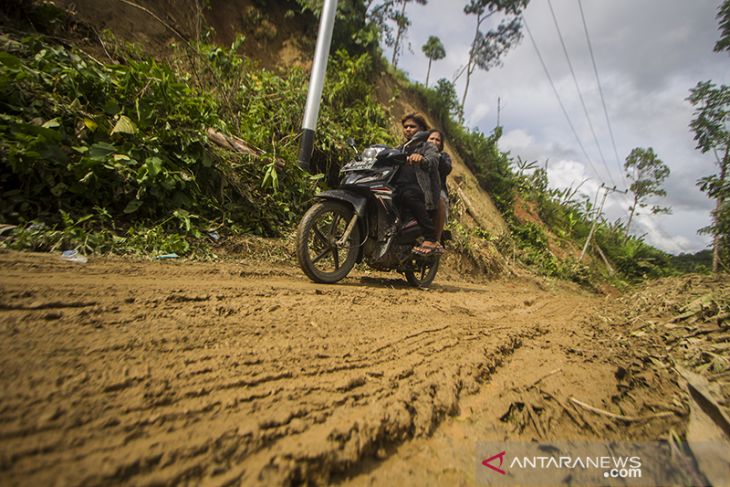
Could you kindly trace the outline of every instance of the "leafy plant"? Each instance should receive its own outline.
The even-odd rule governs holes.
[[[444,47],[440,39],[436,36],[429,36],[428,40],[422,47],[423,52],[429,60],[425,85],[428,87],[431,68],[432,62],[435,60],[440,60],[446,57],[446,53]]]
[[[633,217],[636,213],[637,207],[643,208],[648,205],[647,199],[653,196],[666,196],[666,191],[660,188],[670,173],[670,169],[657,157],[652,148],[634,148],[626,159],[624,168],[627,172],[627,176],[632,182],[628,190],[634,195],[625,232],[627,236]],[[654,205],[650,210],[651,214],[664,213],[670,213],[670,208]]]
[[[99,251],[135,252],[139,248],[174,247],[179,254],[204,248],[211,228],[224,233],[248,232],[266,236],[277,235],[293,226],[321,180],[302,172],[295,161],[308,75],[298,67],[281,74],[262,69],[237,53],[245,39],[240,37],[228,48],[198,42],[192,57],[189,45],[182,46],[170,64],[155,61],[118,41],[114,55],[122,64],[104,65],[81,51],[35,36],[20,39],[1,35],[0,48],[0,219],[20,225],[12,246],[48,249],[71,245]],[[332,58],[316,147],[317,165],[335,176],[342,161],[350,156],[343,140],[350,135],[365,142],[395,142],[388,130],[388,113],[373,100],[373,60],[368,54],[353,57],[341,50]],[[236,133],[254,148],[250,154],[234,154],[209,145],[207,128]]]

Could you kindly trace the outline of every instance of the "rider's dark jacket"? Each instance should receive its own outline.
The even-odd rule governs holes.
[[[425,141],[405,148],[407,154],[417,153],[423,155],[424,159],[421,164],[410,166],[416,178],[418,185],[424,194],[426,209],[429,210],[435,209],[440,191],[440,179],[438,171],[439,161],[439,153],[437,148],[432,144]],[[410,170],[408,166],[404,166],[397,177],[395,182],[396,186],[406,183],[408,179],[407,174]],[[403,149],[403,146],[398,147]]]

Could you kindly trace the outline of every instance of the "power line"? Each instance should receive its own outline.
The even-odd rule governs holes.
[[[572,122],[568,113],[556,88],[552,78],[549,72],[525,18],[523,17],[522,19],[531,41],[548,80],[571,130],[589,165],[595,174],[600,177],[600,174],[593,165],[589,156]]]
[[[587,108],[586,104],[579,86],[567,48],[554,11],[551,0],[548,0],[548,3],[552,18],[557,31],[558,35],[574,84],[590,130],[602,162],[613,185],[616,184],[613,178],[600,145]]]
[[[577,0],[583,25],[587,43],[597,84],[602,105],[614,153],[620,174],[627,188],[629,185],[624,175],[623,170],[617,150],[614,135],[609,117],[600,79],[595,58],[585,17],[581,2],[581,0]]]
[[[608,113],[605,99],[594,53],[587,24],[582,6],[581,0],[577,0],[586,40],[597,85],[604,115],[608,129],[613,150],[619,174],[625,186],[629,189],[630,185],[624,173],[617,150],[614,134]],[[622,198],[626,206],[626,212],[632,204],[627,193],[622,193]]]

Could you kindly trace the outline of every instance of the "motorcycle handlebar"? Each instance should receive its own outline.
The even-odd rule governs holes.
[[[378,154],[377,161],[382,161],[388,159],[393,160],[399,163],[403,164],[406,162],[407,154],[401,150],[397,149],[387,149]]]

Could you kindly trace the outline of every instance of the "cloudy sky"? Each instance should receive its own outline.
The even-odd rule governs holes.
[[[716,14],[721,0],[581,0],[615,143],[615,152],[608,129],[577,0],[550,0],[588,113],[586,118],[547,0],[533,0],[523,15],[537,45],[537,52],[526,32],[522,43],[507,54],[501,67],[474,73],[466,103],[467,125],[489,133],[497,123],[497,104],[501,101],[501,123],[504,128],[501,148],[527,160],[547,164],[551,187],[573,187],[590,177],[580,189],[593,199],[601,183],[623,189],[627,186],[620,166],[633,147],[652,147],[672,171],[665,185],[668,197],[655,202],[672,207],[672,215],[642,215],[634,219],[633,234],[646,234],[647,241],[671,253],[699,251],[709,245],[710,237],[697,235],[697,229],[709,224],[712,202],[694,185],[697,178],[717,172],[713,157],[698,152],[688,127],[693,110],[685,99],[698,81],[711,79],[719,84],[730,84],[730,55],[712,52],[718,36]],[[476,19],[461,12],[466,1],[430,0],[427,6],[410,5],[408,13],[413,23],[408,34],[412,52],[403,53],[398,64],[415,80],[425,82],[427,60],[420,49],[430,34],[442,38],[448,57],[433,64],[430,80],[451,79],[466,61]],[[619,194],[610,194],[604,212],[609,220],[628,217],[628,198]],[[579,138],[572,132],[539,59],[539,51]],[[464,79],[457,80],[457,91],[461,97]]]

